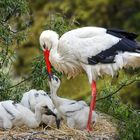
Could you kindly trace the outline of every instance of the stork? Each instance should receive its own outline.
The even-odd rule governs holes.
[[[135,41],[138,35],[134,33],[132,33],[117,29],[109,29],[98,27],[84,27],[72,30],[65,33],[59,38],[59,36],[56,32],[51,30],[47,30],[42,32],[39,39],[42,50],[43,49],[48,73],[51,77],[51,65],[57,70],[61,72],[66,74],[69,78],[74,77],[80,73],[80,72],[85,71],[88,77],[89,81],[91,85],[92,93],[92,99],[91,97],[89,116],[87,124],[87,130],[91,130],[90,124],[91,122],[92,110],[96,109],[95,108],[96,94],[96,81],[99,76],[106,74],[110,75],[113,77],[117,72],[121,68],[130,66],[135,68],[140,66],[140,46],[137,41]]]

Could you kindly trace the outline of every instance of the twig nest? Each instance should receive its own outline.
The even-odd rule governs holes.
[[[55,126],[53,127],[49,126],[49,130],[47,126],[46,128],[40,127],[36,129],[30,129],[24,126],[19,128],[20,127],[16,127],[8,131],[0,131],[0,138],[5,139],[26,139],[26,140],[38,138],[43,139],[48,139],[53,140],[51,139],[59,140],[57,139],[66,140],[94,140],[92,139],[99,140],[110,140],[117,139],[118,137],[118,133],[116,128],[117,126],[114,122],[112,117],[109,116],[105,114],[101,113],[98,112],[99,116],[97,121],[96,124],[93,124],[93,131],[89,132],[88,132],[85,130],[79,130],[70,128],[67,126],[62,122],[61,128],[59,129],[58,130]]]

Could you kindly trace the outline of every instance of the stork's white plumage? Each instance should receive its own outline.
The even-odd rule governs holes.
[[[29,91],[24,93],[20,103],[24,106],[30,109],[34,112],[35,112],[35,108],[36,104],[37,104],[44,101],[45,103],[46,101],[46,103],[50,110],[51,108],[52,112],[55,108],[50,97],[49,96],[45,91],[41,90],[32,89],[30,90]]]
[[[56,125],[58,123],[59,123],[56,117],[57,111],[53,104],[51,99],[47,93],[45,91],[41,90],[31,89],[33,90],[29,90],[29,91],[24,93],[20,103],[24,106],[31,110],[33,112],[35,112],[36,105],[42,102],[44,102],[48,108],[49,109],[49,113],[46,112],[46,114],[43,114],[42,117],[42,122],[46,124],[47,125],[51,125],[55,123],[56,121]],[[59,127],[58,125],[60,124],[58,124],[57,127]]]
[[[59,115],[59,117],[64,118],[62,119],[66,120],[68,126],[72,128],[83,129],[85,130],[88,119],[89,106],[83,101],[78,101],[62,98],[58,96],[57,95],[57,91],[60,85],[60,81],[58,77],[52,74],[51,81],[49,81],[50,88],[51,92],[51,97],[53,102],[55,106],[58,111]],[[97,118],[97,114],[93,111],[92,118],[92,122],[94,122],[95,123]]]
[[[22,98],[20,102],[21,104],[22,105],[26,107],[32,111],[35,112],[35,108],[36,102],[34,95],[34,94],[38,92],[37,91],[36,89],[32,89],[24,93]]]
[[[42,115],[48,112],[48,109],[45,102],[42,102],[36,105],[35,109],[35,113],[32,112],[32,111],[25,107],[20,104],[16,103],[13,102],[15,101],[9,100],[5,101],[0,102],[0,128],[7,129],[9,129],[13,127],[14,126],[20,126],[25,125],[29,127],[30,128],[34,128],[38,127],[41,122],[42,118]]]
[[[92,86],[92,97],[88,124],[86,129],[90,130],[91,115],[92,109],[94,109],[95,104],[96,92],[96,84],[95,80],[100,76],[106,74],[114,76],[119,69],[130,66],[133,67],[140,67],[140,47],[136,41],[137,35],[134,33],[130,33],[122,30],[114,29],[108,29],[97,27],[82,27],[84,28],[75,29],[65,33],[60,38],[56,32],[49,30],[43,31],[40,36],[40,44],[44,52],[47,68],[48,72],[51,73],[50,63],[58,70],[68,75],[68,78],[74,77],[82,71],[84,70],[87,74],[89,81]]]

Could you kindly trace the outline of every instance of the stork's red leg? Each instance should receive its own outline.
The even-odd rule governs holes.
[[[96,83],[97,82],[93,81],[91,86],[92,90],[92,96],[91,100],[90,105],[89,115],[87,125],[87,130],[90,131],[92,130],[90,124],[91,126],[92,116],[92,110],[93,112],[95,108],[96,96]]]

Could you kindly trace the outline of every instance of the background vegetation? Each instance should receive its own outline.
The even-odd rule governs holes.
[[[133,1],[127,0],[123,1],[109,0],[77,0],[73,1],[67,0],[64,1],[60,0],[47,0],[37,1],[29,0],[28,2],[25,0],[4,0],[0,2],[0,100],[11,99],[18,101],[20,100],[24,92],[32,88],[48,90],[47,81],[47,77],[44,60],[38,39],[41,32],[46,29],[51,29],[56,31],[61,35],[67,31],[78,27],[87,26],[93,26],[112,27],[119,28],[138,33],[140,32],[140,0],[134,0]],[[120,139],[129,140],[140,140],[140,117],[139,113],[140,107],[140,69],[134,70],[130,69],[128,70],[124,70],[119,73],[119,77],[113,79],[109,77],[104,77],[98,81],[98,86],[97,109],[114,117],[118,125],[118,130],[120,133]],[[68,80],[59,73],[54,70],[62,79],[62,84],[58,94],[68,98],[83,99],[89,102],[90,96],[90,89],[87,78],[84,74],[72,80]]]

